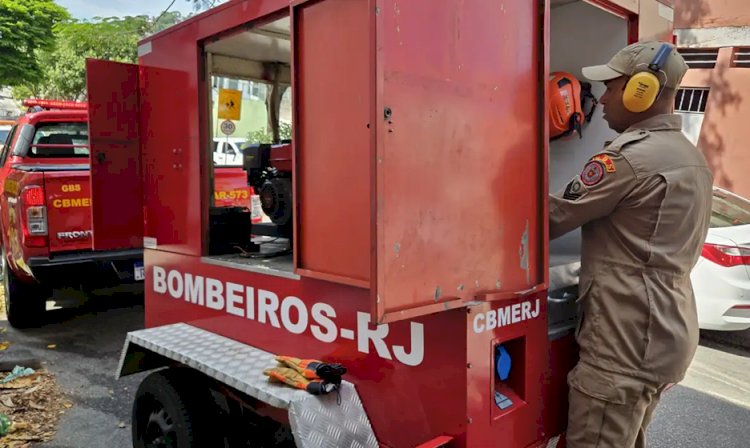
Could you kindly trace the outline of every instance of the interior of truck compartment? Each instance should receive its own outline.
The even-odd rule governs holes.
[[[250,210],[239,207],[217,207],[213,190],[210,195],[209,216],[209,241],[206,262],[266,273],[286,276],[293,275],[291,217],[291,146],[281,133],[280,98],[291,97],[291,54],[289,17],[283,17],[272,22],[255,26],[230,35],[208,41],[204,47],[206,66],[212,81],[207,90],[211,106],[216,100],[216,87],[227,87],[226,80],[247,80],[264,84],[266,109],[263,113],[270,139],[264,144],[242,144],[244,156],[243,167],[248,176],[248,184],[253,185],[260,197],[266,223],[250,225]],[[551,0],[550,72],[565,71],[582,80],[581,67],[604,63],[628,42],[628,20],[584,0]],[[594,111],[592,121],[583,124],[582,139],[575,135],[550,142],[550,192],[558,192],[579,172],[588,159],[601,150],[605,141],[613,139],[615,135],[602,118],[602,110],[599,104]],[[550,242],[550,294],[577,285],[580,262],[580,229]],[[209,154],[214,146],[214,129],[222,123],[215,113],[210,113],[205,148]],[[592,83],[592,92],[597,99],[604,91],[602,83]],[[251,114],[259,111],[251,107],[241,113]]]
[[[248,26],[230,35],[209,39],[204,45],[204,56],[210,82],[205,91],[210,107],[205,145],[210,171],[208,213],[209,232],[206,262],[274,275],[293,276],[291,133],[291,58],[290,21],[288,15],[267,23]],[[233,123],[231,137],[242,153],[234,165],[235,169],[241,169],[246,173],[248,187],[252,187],[259,201],[228,205],[221,202],[226,199],[247,198],[247,193],[216,191],[214,177],[219,168],[226,169],[224,158],[217,159],[214,149],[217,142],[230,138],[217,135],[227,120]],[[237,105],[241,105],[239,118],[228,118],[221,115]],[[222,96],[227,91],[239,92],[236,97]]]
[[[611,56],[627,44],[628,34],[628,23],[626,19],[583,0],[551,0],[550,37],[550,72],[561,71],[568,72],[583,82],[581,67],[606,63]],[[603,148],[605,141],[612,140],[616,135],[602,118],[602,107],[597,105],[591,122],[583,124],[582,139],[576,135],[552,141],[549,146],[550,155],[549,168],[549,184],[551,193],[560,191],[579,173],[588,159]],[[581,233],[579,229],[550,242],[550,294],[578,284],[578,272],[580,265],[580,255]],[[598,100],[604,90],[604,84],[593,82],[591,91]]]

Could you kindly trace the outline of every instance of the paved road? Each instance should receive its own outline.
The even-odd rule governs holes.
[[[126,332],[143,326],[143,303],[131,294],[116,298],[100,298],[78,308],[69,308],[76,303],[65,303],[66,309],[50,311],[51,322],[43,328],[21,332],[11,329],[6,336],[13,344],[4,357],[28,358],[35,357],[46,361],[48,369],[57,375],[59,383],[75,404],[62,418],[55,441],[38,446],[44,448],[70,448],[91,447],[130,448],[130,408],[134,392],[143,375],[136,375],[116,381],[114,375]],[[730,344],[750,344],[750,332],[728,336],[718,333],[706,333],[686,381],[669,391],[657,411],[649,434],[650,448],[744,448],[750,446],[748,428],[750,424],[750,374],[750,350],[736,347]],[[47,344],[58,344],[55,350],[47,349]],[[7,322],[0,322],[0,326],[7,326]],[[119,423],[125,423],[125,428],[120,428]]]
[[[13,344],[2,357],[6,359],[36,358],[45,361],[47,369],[56,375],[59,385],[75,405],[62,416],[56,436],[52,442],[36,445],[45,448],[72,448],[95,447],[120,448],[131,447],[131,437],[130,414],[133,395],[143,375],[130,376],[117,381],[114,376],[126,332],[143,327],[143,299],[129,293],[114,297],[98,298],[75,308],[79,303],[64,302],[66,308],[49,311],[49,322],[44,328],[21,331],[11,329],[5,321],[0,324],[9,327],[7,338]],[[56,349],[47,349],[48,344],[56,344]],[[125,428],[120,428],[120,423],[125,423]]]
[[[750,354],[750,343],[742,348],[729,344],[750,342],[750,332],[720,334],[705,332],[693,362],[685,380],[667,392],[655,415],[649,435],[650,446],[657,448],[679,447],[702,448],[747,448],[750,444]]]

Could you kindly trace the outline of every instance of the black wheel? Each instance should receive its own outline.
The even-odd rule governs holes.
[[[45,288],[40,285],[21,282],[12,271],[8,267],[4,251],[3,251],[1,264],[5,298],[6,310],[8,321],[13,328],[25,328],[39,326],[43,321],[46,309],[46,301],[48,293]]]
[[[132,435],[134,448],[198,448],[223,446],[217,426],[213,424],[218,414],[207,388],[201,389],[200,383],[195,381],[196,374],[184,369],[169,369],[151,373],[142,381],[136,393],[132,416]]]

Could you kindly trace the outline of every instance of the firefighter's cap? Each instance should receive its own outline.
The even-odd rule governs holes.
[[[648,66],[653,60],[660,47],[667,42],[653,41],[645,41],[629,45],[616,53],[606,65],[599,65],[582,68],[582,75],[592,81],[608,81],[623,76],[631,76],[638,72],[648,71]],[[672,49],[662,68],[667,80],[666,87],[676,90],[688,69],[688,65],[683,58],[672,45],[667,43]]]

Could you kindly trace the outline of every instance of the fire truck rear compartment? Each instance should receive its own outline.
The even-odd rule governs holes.
[[[222,100],[216,96],[217,87],[238,85],[240,79],[265,87],[260,95],[252,87],[250,92],[241,92],[244,100],[249,94],[256,102],[243,102],[241,123],[250,121],[255,127],[252,140],[249,135],[231,135],[248,140],[240,146],[242,153],[240,163],[247,176],[247,182],[257,196],[257,202],[248,201],[248,207],[216,205],[217,192],[210,191],[207,211],[209,231],[206,251],[207,255],[203,259],[206,263],[289,278],[298,278],[293,269],[292,200],[291,141],[280,136],[282,99],[291,93],[291,77],[290,18],[285,16],[266,23],[249,25],[241,31],[210,40],[204,47],[204,56],[211,83],[204,92],[212,100],[207,104]],[[210,140],[223,120],[212,113],[208,113]],[[207,152],[211,155],[212,141],[207,141]],[[216,163],[209,163],[211,178]],[[262,208],[262,218],[251,220],[251,216],[256,217]]]
[[[435,2],[434,21],[427,27],[419,2],[384,2],[388,7],[370,10],[368,1],[296,2],[294,21],[294,77],[287,80],[295,86],[294,153],[285,142],[250,149],[254,159],[244,161],[249,182],[260,184],[256,165],[278,164],[277,172],[293,172],[294,211],[292,232],[276,214],[277,227],[252,225],[250,210],[217,210],[211,186],[210,134],[202,138],[202,252],[178,232],[167,233],[183,246],[156,246],[145,251],[152,288],[147,291],[147,330],[130,333],[122,359],[121,374],[180,363],[201,372],[234,395],[241,392],[282,410],[313,401],[301,391],[283,391],[300,399],[277,404],[263,394],[270,387],[249,355],[232,356],[247,350],[269,362],[273,353],[344,361],[374,430],[382,446],[414,446],[441,434],[456,438],[457,446],[489,446],[502,438],[510,446],[532,446],[564,429],[565,375],[575,361],[572,338],[580,238],[575,233],[553,243],[549,251],[552,270],[562,266],[564,280],[551,286],[550,300],[545,300],[541,205],[543,180],[538,82],[542,49],[526,44],[539,36],[539,9],[534,2],[507,2],[499,9],[477,2]],[[199,41],[206,75],[258,80],[279,85],[293,60],[288,48],[289,22],[276,17]],[[580,74],[580,66],[602,63],[627,41],[627,22],[585,2],[552,1],[550,68]],[[550,191],[560,190],[600,148],[608,131],[599,111],[583,129],[584,136],[550,144]],[[240,14],[251,14],[242,2],[230,2],[202,25],[234,22]],[[217,126],[203,96],[200,126],[206,132]],[[156,40],[146,62],[168,56]],[[293,253],[264,259],[259,254],[289,250]],[[495,37],[494,29],[508,29],[506,43]],[[180,206],[161,200],[151,208],[170,206],[168,213]],[[190,42],[194,35],[185,27],[183,40]],[[368,25],[380,34],[361,31]],[[212,86],[200,84],[206,96]]]
[[[612,55],[628,43],[628,21],[605,10],[582,1],[552,1],[550,31],[550,72],[560,71],[569,72],[580,80],[586,82],[581,73],[581,67],[606,63]],[[605,141],[613,139],[616,135],[602,118],[602,105],[597,105],[591,121],[583,124],[582,139],[575,135],[552,141],[549,146],[549,186],[551,194],[560,191],[579,173],[589,158],[601,151]],[[581,230],[579,229],[551,242],[549,246],[550,282],[549,289],[551,297],[561,297],[565,290],[577,287],[580,262]],[[592,82],[592,92],[597,99],[604,93],[603,83]]]

